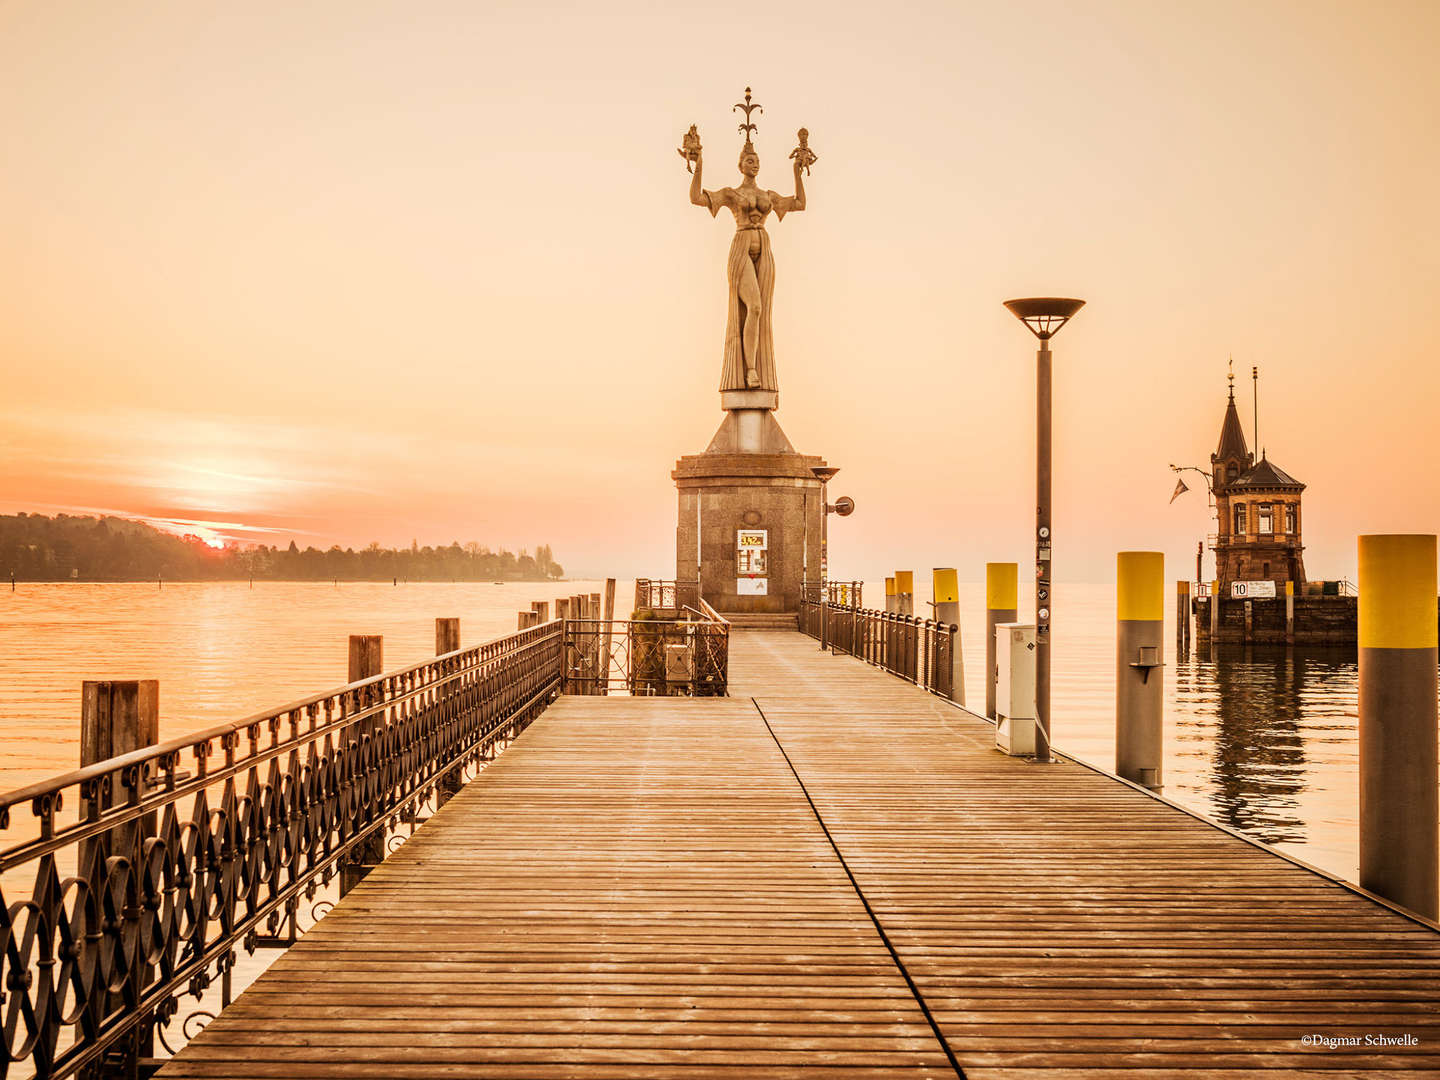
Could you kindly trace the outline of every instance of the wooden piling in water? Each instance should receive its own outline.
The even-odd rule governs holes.
[[[605,583],[602,617],[603,623],[600,647],[601,677],[600,681],[602,694],[607,694],[610,674],[613,642],[613,624],[615,608],[616,579],[606,578]]]
[[[905,570],[897,570],[895,576],[896,586],[897,612],[906,615],[913,615],[914,587],[913,581],[914,577],[913,571]]]
[[[1212,651],[1218,643],[1218,636],[1220,624],[1220,584],[1219,580],[1213,580],[1211,584],[1209,609],[1210,621],[1210,644]]]
[[[115,681],[86,681],[82,682],[82,704],[80,761],[81,768],[158,743],[158,680]],[[157,834],[157,816],[152,811],[133,822],[116,827],[93,839],[79,842],[77,875],[92,882],[102,879],[91,871],[96,861],[116,857],[128,860],[133,876],[148,864],[144,851],[145,840]],[[127,999],[138,1000],[153,969],[138,960],[128,970],[125,990],[118,990],[109,1000],[118,1007]],[[129,795],[117,776],[96,787],[95,797],[102,807],[125,803]],[[137,1057],[151,1057],[154,1053],[153,1025],[145,1024],[139,1027]],[[142,789],[153,777],[143,773],[138,779]],[[117,909],[114,917],[123,919],[129,916]]]
[[[943,624],[957,627],[952,639],[951,699],[965,705],[964,675],[958,594],[958,574],[954,568],[932,568],[932,590],[935,620]]]
[[[460,649],[460,620],[456,618],[437,618],[435,622],[436,638],[436,656],[445,656]],[[437,808],[447,802],[463,786],[463,765],[457,763],[441,775],[437,785]]]
[[[1117,558],[1116,703],[1116,771],[1119,776],[1153,789],[1163,787],[1163,554],[1159,552],[1119,552]]]
[[[383,635],[350,635],[348,650],[348,682],[352,683],[375,677],[383,673]],[[384,858],[384,842],[383,829],[377,835],[373,835],[342,864],[340,890],[342,897],[361,880]],[[378,737],[385,724],[383,713],[369,718],[352,727],[348,733],[348,739],[359,742],[366,736]],[[382,691],[373,686],[354,697],[352,704],[358,710],[364,710],[380,704]]]
[[[994,719],[996,715],[996,681],[997,677],[996,628],[998,624],[1016,622],[1018,617],[1018,563],[986,563],[986,716]]]
[[[1190,584],[1188,580],[1176,580],[1176,652],[1177,658],[1183,658],[1188,650],[1190,618]]]
[[[1435,535],[1369,535],[1359,537],[1358,620],[1359,668],[1359,846],[1360,885],[1428,918],[1436,919],[1440,901],[1440,792],[1437,762],[1437,541]]]

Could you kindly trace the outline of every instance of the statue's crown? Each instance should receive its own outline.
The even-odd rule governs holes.
[[[738,103],[733,106],[732,111],[743,110],[745,115],[745,122],[738,126],[738,130],[745,135],[745,143],[741,153],[755,152],[751,137],[758,129],[757,125],[752,122],[751,115],[753,111],[763,113],[763,107],[751,102],[751,88],[747,86],[745,90],[745,99],[743,103]]]

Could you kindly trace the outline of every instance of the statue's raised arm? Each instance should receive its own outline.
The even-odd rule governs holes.
[[[722,206],[732,211],[737,228],[727,261],[728,311],[721,390],[778,390],[772,346],[771,303],[776,272],[764,220],[773,212],[779,220],[788,212],[804,210],[807,204],[802,176],[818,158],[808,148],[808,131],[799,130],[799,146],[793,152],[795,195],[784,195],[758,187],[756,180],[761,162],[750,137],[757,129],[750,114],[764,110],[753,102],[747,86],[744,103],[734,107],[745,112],[745,122],[738,126],[745,138],[738,163],[742,178],[740,185],[707,192],[703,187],[701,146],[696,125],[692,125],[677,151],[692,171],[690,201],[715,215]]]

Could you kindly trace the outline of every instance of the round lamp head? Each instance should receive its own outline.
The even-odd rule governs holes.
[[[834,505],[834,513],[841,517],[848,516],[854,511],[855,505],[854,500],[847,496],[843,496],[838,499]]]
[[[838,467],[818,466],[812,468],[812,474],[823,483],[827,482],[832,478],[840,471]]]
[[[1060,330],[1067,321],[1085,304],[1084,300],[1070,298],[1039,297],[1005,301],[1004,306],[1023,322],[1040,340],[1047,340]]]

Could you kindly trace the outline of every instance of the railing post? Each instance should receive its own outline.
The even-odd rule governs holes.
[[[1359,844],[1360,885],[1428,918],[1437,919],[1437,875],[1440,871],[1440,847],[1437,838],[1437,676],[1437,540],[1435,535],[1364,535],[1358,538],[1359,570],[1358,631],[1359,657]]]
[[[1126,779],[1153,789],[1163,787],[1163,554],[1158,552],[1120,552],[1117,556],[1116,703],[1116,774]]]
[[[352,683],[380,675],[383,671],[383,635],[350,635],[348,651],[348,681]],[[371,868],[384,859],[384,829],[382,828],[355,849],[342,864],[341,871],[340,892],[343,896],[368,874]],[[373,716],[350,728],[346,738],[355,743],[358,751],[367,735],[373,742],[382,738],[386,720],[382,714]],[[380,694],[373,692],[359,695],[356,700],[359,709],[365,710],[379,703]]]
[[[83,767],[158,743],[158,681],[86,681],[82,685],[81,750],[79,764]],[[102,887],[104,859],[115,855],[129,860],[132,875],[141,874],[145,840],[157,832],[156,814],[150,813],[133,823],[118,826],[98,838],[80,843],[76,873],[97,893]],[[140,955],[139,921],[142,913],[137,903],[134,911],[117,912],[127,923],[120,940],[137,942],[133,951],[127,950],[130,967],[128,991],[112,996],[103,994],[98,983],[92,988],[102,1014],[129,994],[138,1002],[152,971]],[[124,789],[121,776],[109,779],[98,793],[101,807],[118,805],[142,794],[149,777],[142,773],[135,776],[140,791],[132,793]],[[137,1038],[129,1044],[129,1052],[136,1059],[127,1063],[127,1068],[154,1054],[153,1024],[145,1022],[137,1030]]]
[[[1018,617],[1018,563],[986,563],[986,691],[985,706],[986,716],[992,719],[996,718],[996,683],[997,677],[996,634],[995,629],[998,624],[1016,622]]]

